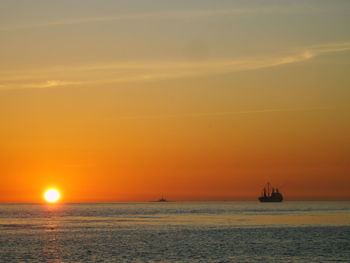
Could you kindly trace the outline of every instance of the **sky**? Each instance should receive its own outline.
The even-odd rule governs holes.
[[[41,202],[43,190],[52,187],[60,189],[63,202],[151,201],[164,196],[168,199],[183,201],[256,200],[266,182],[270,182],[281,190],[287,200],[350,200],[350,33],[350,2],[346,0],[275,1],[195,0],[64,0],[58,1],[36,0],[1,0],[0,8],[0,202]]]

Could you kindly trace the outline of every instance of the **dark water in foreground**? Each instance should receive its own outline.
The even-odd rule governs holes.
[[[210,202],[206,203],[137,203],[44,205],[4,204],[0,205],[0,262],[309,262],[350,262],[350,202],[287,202],[275,204],[252,202]]]

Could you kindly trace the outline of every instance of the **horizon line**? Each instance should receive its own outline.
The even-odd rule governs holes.
[[[170,200],[166,202],[159,202],[156,200],[151,200],[149,201],[92,201],[70,202],[63,202],[49,203],[44,201],[42,202],[1,202],[0,200],[0,204],[26,204],[31,205],[29,204],[42,205],[50,205],[52,206],[62,204],[107,204],[128,203],[166,203],[164,204],[171,203],[203,203],[208,202],[213,203],[228,202],[226,203],[233,202],[251,202],[262,203],[258,200]],[[318,199],[309,199],[305,198],[301,199],[294,199],[284,200],[280,203],[291,202],[350,202],[350,197],[345,197],[347,198],[325,199],[324,198]]]

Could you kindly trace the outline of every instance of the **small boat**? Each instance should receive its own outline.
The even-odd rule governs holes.
[[[168,200],[167,200],[163,197],[160,199],[156,201],[159,202],[168,202]]]
[[[270,183],[266,183],[268,184],[263,188],[261,195],[258,199],[261,202],[282,202],[283,200],[283,195],[279,192],[278,188],[276,188],[272,187]]]

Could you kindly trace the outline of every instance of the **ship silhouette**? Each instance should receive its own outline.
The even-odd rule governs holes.
[[[283,200],[283,195],[279,192],[278,188],[276,188],[272,187],[270,183],[267,183],[267,184],[263,189],[260,197],[258,198],[260,202],[282,202]]]
[[[170,202],[163,197],[158,200],[156,201],[159,202]]]
[[[163,196],[162,195],[160,199],[149,201],[152,202],[172,202],[168,200]]]

